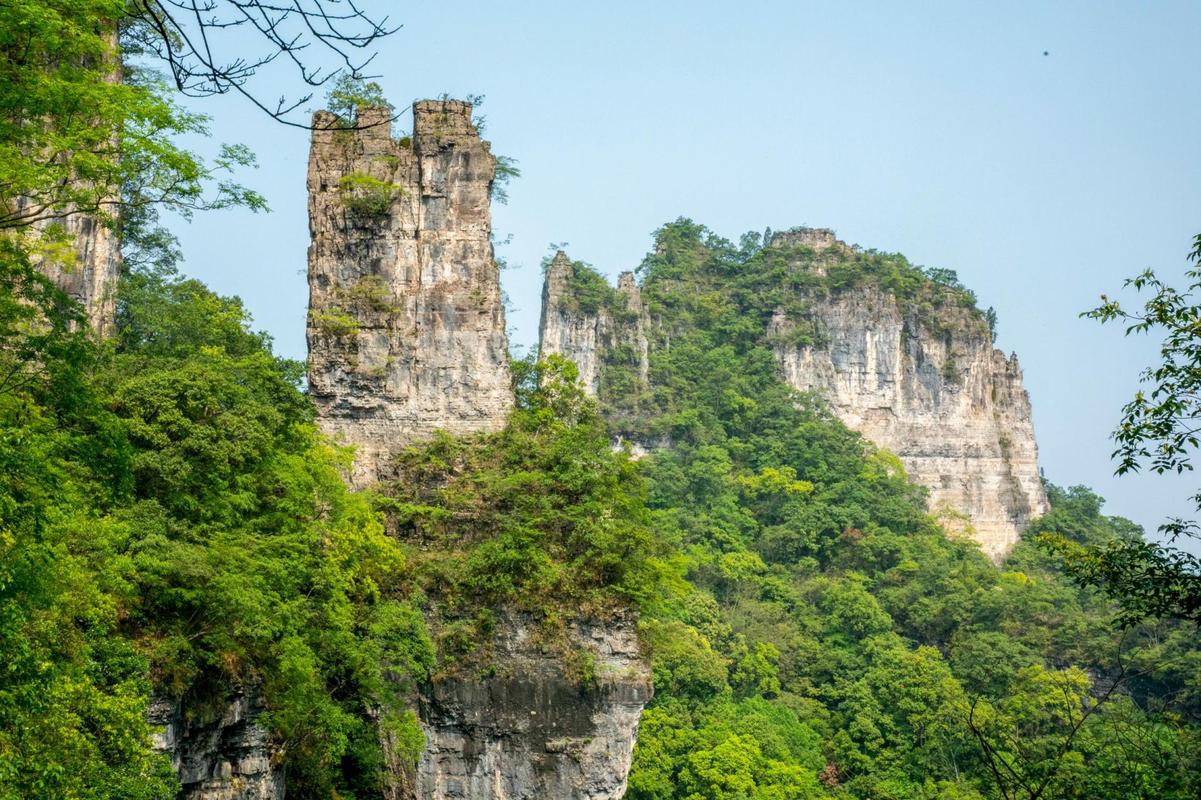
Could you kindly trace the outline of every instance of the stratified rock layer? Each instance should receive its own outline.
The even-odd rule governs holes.
[[[421,718],[427,741],[417,772],[417,797],[426,800],[614,800],[624,795],[641,711],[651,696],[650,671],[631,622],[577,623],[569,630],[566,645],[576,656],[568,661],[561,649],[541,645],[538,628],[528,617],[508,616],[497,626],[492,638],[489,674],[442,678],[429,686],[421,703]],[[573,663],[587,669],[588,674],[570,674],[564,663]]]
[[[283,770],[277,767],[267,733],[256,721],[263,707],[256,691],[232,691],[220,707],[183,709],[176,703],[160,698],[152,703],[149,715],[151,724],[159,726],[154,745],[169,755],[181,785],[180,800],[285,800],[285,783]]]
[[[967,529],[987,554],[997,560],[1009,552],[1027,522],[1046,511],[1046,497],[1040,481],[1030,405],[1016,356],[1008,358],[992,348],[987,326],[964,309],[941,309],[943,332],[932,331],[912,314],[903,312],[893,297],[874,288],[834,298],[812,309],[820,329],[828,339],[817,346],[776,345],[775,353],[787,381],[798,390],[818,390],[846,425],[899,456],[912,480],[929,488],[931,508],[950,529]],[[769,334],[786,334],[789,323],[781,315],[773,318]]]
[[[824,396],[841,420],[873,442],[897,454],[912,479],[930,489],[931,508],[951,530],[967,531],[990,557],[1001,559],[1012,547],[1025,525],[1048,508],[1040,478],[1030,405],[1016,357],[1006,357],[992,347],[988,325],[976,311],[949,303],[937,308],[932,319],[924,319],[913,309],[904,309],[894,296],[870,284],[833,294],[816,293],[808,298],[807,322],[818,333],[815,344],[795,344],[794,323],[781,312],[773,316],[766,330],[785,380],[797,390],[815,390]],[[541,353],[559,353],[578,362],[585,388],[597,395],[607,353],[617,342],[646,354],[648,318],[640,312],[615,323],[610,312],[581,310],[568,285],[570,262],[556,260],[547,273],[542,316]],[[811,255],[803,267],[823,276],[828,267],[853,250],[827,229],[799,228],[776,234],[773,247],[802,248]]]
[[[498,268],[491,244],[489,197],[496,161],[472,124],[470,104],[448,100],[415,102],[413,136],[393,140],[387,108],[362,108],[356,130],[339,130],[336,118],[326,111],[315,114],[308,178],[311,243],[309,251],[309,387],[323,431],[357,447],[352,482],[360,488],[386,476],[390,456],[403,446],[441,429],[458,434],[501,428],[513,402]]]

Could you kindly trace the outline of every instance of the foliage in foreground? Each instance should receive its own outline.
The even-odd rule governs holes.
[[[432,667],[432,650],[419,609],[386,590],[405,569],[405,558],[365,499],[346,492],[339,469],[346,458],[321,440],[312,422],[310,406],[296,386],[299,366],[272,356],[267,338],[249,331],[245,312],[237,302],[217,297],[196,282],[140,273],[124,281],[117,341],[98,349],[83,336],[61,332],[55,348],[42,350],[40,378],[0,394],[0,601],[0,647],[5,663],[0,704],[0,798],[80,797],[173,798],[169,764],[150,752],[146,708],[152,689],[194,709],[221,708],[227,693],[241,687],[261,691],[269,710],[265,722],[284,751],[292,797],[367,796],[378,791],[382,765],[375,720],[379,718],[410,757],[421,741],[405,695]]]
[[[346,492],[339,471],[346,458],[317,437],[295,364],[273,357],[268,338],[250,331],[241,305],[167,273],[135,272],[123,282],[118,338],[99,350],[64,323],[33,339],[42,367],[0,392],[0,593],[0,648],[6,663],[0,698],[0,797],[171,797],[169,766],[148,749],[144,709],[153,690],[201,707],[220,703],[234,686],[261,687],[271,732],[284,751],[291,797],[375,797],[381,780],[380,722],[411,757],[421,745],[407,695],[437,667],[425,619],[434,620],[443,657],[471,655],[497,611],[514,607],[554,624],[574,614],[602,615],[632,604],[640,607],[657,690],[643,720],[628,797],[673,800],[819,797],[953,799],[1197,796],[1201,657],[1192,627],[1144,621],[1121,636],[1111,625],[1114,607],[1097,593],[1072,587],[1042,550],[1025,540],[999,570],[969,542],[948,539],[925,513],[923,492],[907,482],[898,462],[846,429],[814,398],[795,395],[778,378],[768,344],[755,336],[705,259],[729,250],[695,225],[664,234],[645,268],[673,276],[648,294],[681,321],[652,364],[652,396],[631,404],[647,430],[669,435],[673,444],[638,462],[612,448],[605,421],[562,361],[516,365],[518,408],[501,432],[459,440],[444,437],[401,455],[398,481],[376,498]],[[1139,529],[1101,513],[1101,500],[1083,488],[1050,489],[1053,510],[1033,527],[1085,546],[1132,540]]]
[[[1126,335],[1161,334],[1160,363],[1144,370],[1140,378],[1152,388],[1140,391],[1122,408],[1123,417],[1113,435],[1118,475],[1135,472],[1145,467],[1158,474],[1192,472],[1201,436],[1201,329],[1201,235],[1196,236],[1189,257],[1194,266],[1185,272],[1189,285],[1182,291],[1170,286],[1148,269],[1125,284],[1150,294],[1141,311],[1128,311],[1117,301],[1102,295],[1102,305],[1083,315],[1105,323],[1119,321],[1126,324]],[[1133,624],[1148,616],[1168,616],[1201,624],[1201,559],[1186,550],[1136,537],[1086,547],[1059,537],[1044,537],[1044,545],[1059,555],[1068,571],[1081,585],[1099,587],[1122,606],[1124,624]],[[1201,538],[1201,522],[1173,517],[1160,526],[1160,531],[1172,544],[1180,537]],[[1196,511],[1201,515],[1201,491],[1189,498]]]

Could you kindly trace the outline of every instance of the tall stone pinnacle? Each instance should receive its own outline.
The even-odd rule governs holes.
[[[308,176],[311,243],[309,250],[309,387],[323,431],[357,448],[351,482],[360,488],[388,476],[388,464],[396,451],[441,429],[458,435],[501,428],[513,403],[499,274],[491,243],[490,192],[496,161],[472,122],[472,105],[456,100],[426,101],[413,105],[413,136],[393,139],[389,108],[360,108],[356,128],[346,131],[329,111],[315,113]]]

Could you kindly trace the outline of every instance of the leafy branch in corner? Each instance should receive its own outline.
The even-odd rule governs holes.
[[[1188,286],[1182,291],[1170,286],[1149,269],[1126,281],[1125,286],[1151,294],[1140,311],[1128,311],[1119,301],[1102,294],[1101,305],[1081,315],[1105,323],[1124,322],[1126,335],[1161,333],[1160,362],[1142,371],[1140,379],[1151,388],[1139,391],[1122,409],[1122,418],[1112,437],[1118,445],[1113,453],[1117,475],[1138,472],[1145,466],[1157,474],[1192,472],[1201,436],[1201,304],[1201,234],[1195,237],[1188,257],[1193,265],[1185,274]],[[1098,587],[1121,605],[1121,624],[1128,626],[1147,616],[1164,616],[1201,623],[1201,558],[1180,549],[1140,539],[1126,539],[1088,548],[1045,533],[1039,537],[1044,547],[1060,557],[1069,573],[1081,585]],[[1181,537],[1199,538],[1201,527],[1195,519],[1171,518],[1158,529],[1171,544]],[[1201,513],[1201,491],[1190,497],[1194,507]]]

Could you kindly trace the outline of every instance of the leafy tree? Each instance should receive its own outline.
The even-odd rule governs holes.
[[[146,711],[151,691],[199,709],[220,705],[231,687],[258,688],[268,709],[261,720],[285,754],[290,791],[300,797],[377,795],[384,774],[379,731],[388,731],[402,758],[414,760],[422,738],[409,708],[414,687],[433,667],[433,651],[420,611],[399,591],[407,560],[365,498],[348,493],[340,476],[347,457],[322,441],[312,422],[312,409],[297,387],[298,366],[272,356],[267,337],[251,331],[240,303],[213,295],[194,281],[139,273],[122,294],[120,324],[115,339],[99,347],[82,333],[61,337],[74,347],[38,350],[45,378],[0,394],[0,649],[7,665],[0,687],[0,798],[174,797],[169,763],[151,750]]]
[[[1102,305],[1083,315],[1101,322],[1121,321],[1126,324],[1125,334],[1163,333],[1159,364],[1145,369],[1141,380],[1152,385],[1148,393],[1140,390],[1122,410],[1123,417],[1113,436],[1117,447],[1112,456],[1118,461],[1117,475],[1136,472],[1147,466],[1156,473],[1191,473],[1201,431],[1201,309],[1194,296],[1201,287],[1201,235],[1197,236],[1189,257],[1195,266],[1185,272],[1190,283],[1184,292],[1168,286],[1149,269],[1125,284],[1151,293],[1140,312],[1127,311],[1119,302],[1102,295]],[[1070,574],[1083,585],[1100,587],[1123,606],[1122,622],[1128,626],[1147,616],[1167,616],[1201,623],[1201,560],[1185,550],[1135,537],[1113,541],[1098,547],[1085,547],[1061,538],[1048,537],[1045,544],[1061,556]],[[1173,542],[1180,536],[1197,537],[1201,530],[1196,520],[1173,518],[1159,528]],[[1201,492],[1190,499],[1201,512]]]
[[[366,106],[383,106],[393,108],[384,96],[382,88],[377,82],[369,81],[352,74],[342,73],[334,81],[327,95],[326,106],[328,110],[335,114],[349,126],[354,126],[359,107]]]

